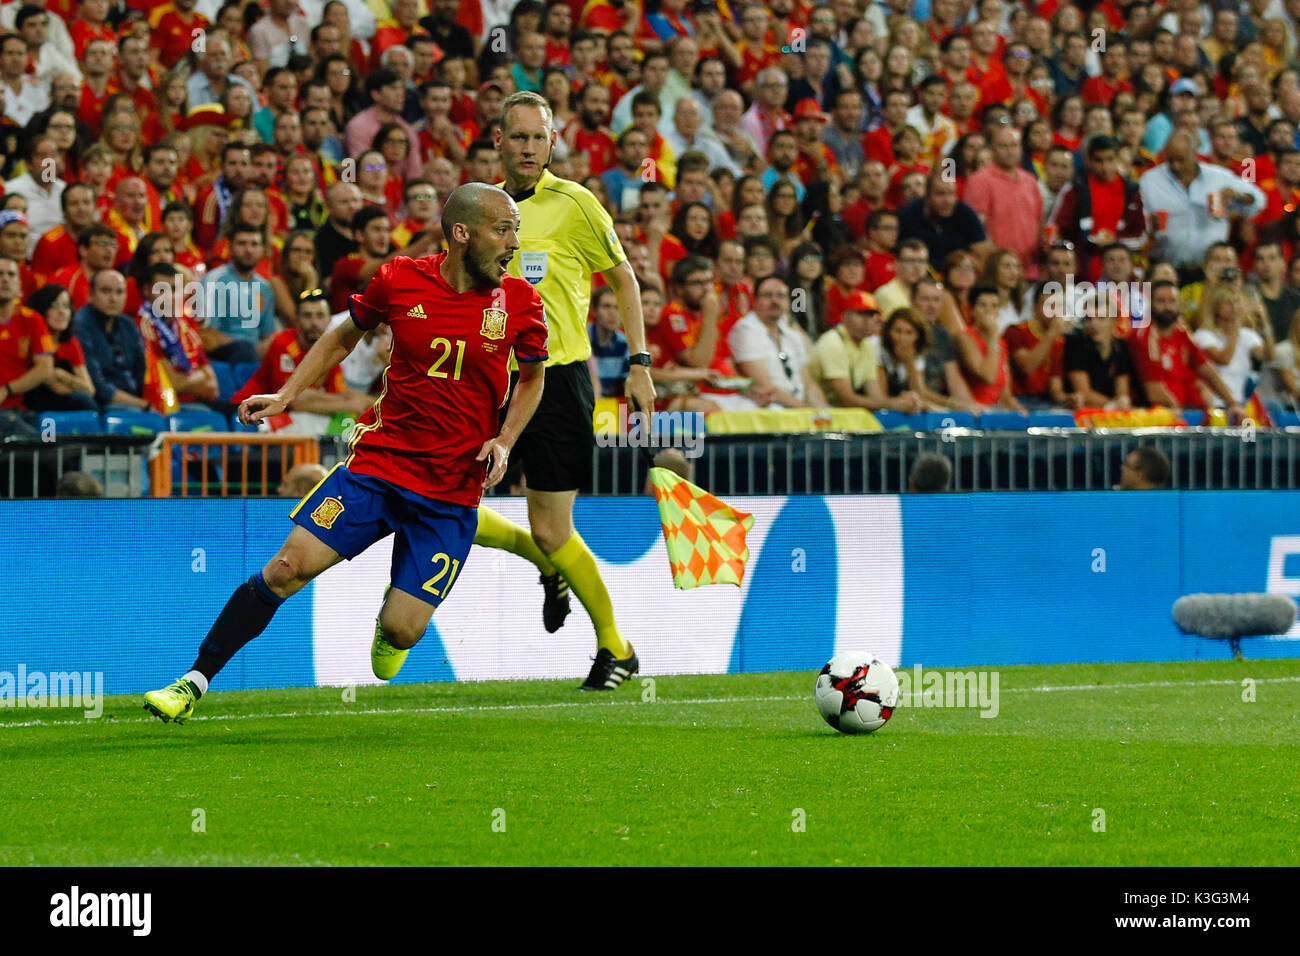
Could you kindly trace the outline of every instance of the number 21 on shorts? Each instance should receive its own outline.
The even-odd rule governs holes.
[[[437,573],[423,584],[422,589],[441,599],[445,597],[451,588],[458,573],[460,561],[452,558],[444,552],[439,552],[433,556],[431,560],[438,568]],[[440,590],[437,586],[445,578],[447,578],[445,585]]]

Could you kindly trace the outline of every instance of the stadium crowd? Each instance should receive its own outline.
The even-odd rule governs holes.
[[[1253,394],[1273,408],[1300,402],[1300,63],[1296,55],[1300,0],[1083,2],[1004,0],[681,1],[583,0],[174,0],[50,0],[44,3],[0,2],[3,182],[0,204],[0,409],[161,411],[196,402],[224,410],[255,391],[274,391],[385,260],[441,248],[440,205],[458,183],[502,179],[494,141],[505,96],[530,89],[548,98],[559,135],[550,170],[587,187],[607,206],[639,282],[661,409],[699,411],[839,405],[907,412],[1217,406],[1240,418]],[[333,414],[357,414],[373,400],[389,343],[379,331],[294,409],[298,427],[323,430]],[[619,396],[629,356],[613,294],[595,290],[589,326],[597,394]]]

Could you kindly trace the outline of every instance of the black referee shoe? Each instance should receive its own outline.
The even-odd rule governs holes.
[[[544,589],[543,622],[547,633],[554,633],[561,628],[570,612],[570,588],[562,574],[558,572],[549,576],[544,574],[539,577]]]
[[[584,691],[599,691],[616,689],[628,678],[638,672],[639,661],[634,650],[625,659],[616,659],[608,649],[600,647],[587,679],[577,690]]]

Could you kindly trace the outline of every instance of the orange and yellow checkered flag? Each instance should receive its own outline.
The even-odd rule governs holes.
[[[749,551],[745,543],[745,534],[753,525],[753,516],[735,509],[668,469],[650,468],[649,474],[659,510],[675,586],[681,590],[709,584],[730,583],[740,587]]]

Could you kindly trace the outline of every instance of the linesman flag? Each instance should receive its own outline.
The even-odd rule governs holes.
[[[661,518],[675,586],[680,589],[688,589],[703,585],[728,583],[740,586],[749,552],[745,542],[746,533],[753,525],[753,516],[735,509],[668,469],[655,466],[649,473]]]

